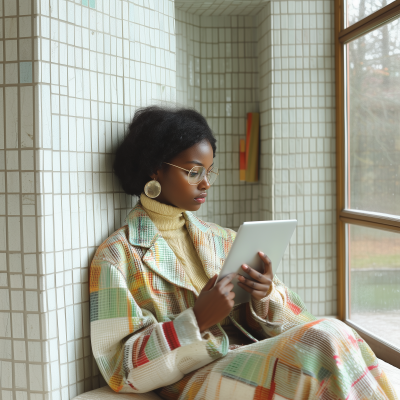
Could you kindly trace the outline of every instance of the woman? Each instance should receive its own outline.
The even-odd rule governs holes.
[[[216,279],[235,237],[235,232],[201,220],[190,212],[199,209],[206,199],[208,189],[218,175],[214,162],[216,141],[204,118],[194,110],[151,107],[137,111],[124,141],[117,151],[114,169],[126,194],[141,196],[140,200],[127,217],[127,223],[108,238],[97,250],[90,271],[91,336],[93,352],[101,373],[112,389],[118,392],[146,392],[154,390],[164,399],[362,399],[396,399],[395,395],[375,356],[366,343],[351,328],[339,321],[328,319],[317,320],[306,309],[300,298],[272,275],[270,262],[266,254],[258,254],[264,265],[264,274],[259,274],[243,264],[242,269],[255,279],[255,283],[240,277],[240,286],[251,294],[251,302],[235,307],[230,276],[216,284]]]

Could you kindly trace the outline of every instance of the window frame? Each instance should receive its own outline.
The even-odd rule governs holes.
[[[344,14],[345,0],[335,0],[335,67],[336,89],[336,161],[337,195],[336,209],[337,235],[337,298],[338,318],[356,330],[369,345],[379,358],[395,366],[400,368],[400,351],[384,341],[366,331],[346,318],[347,302],[347,276],[346,272],[347,242],[346,224],[363,226],[400,233],[400,218],[382,214],[376,214],[363,211],[358,211],[346,209],[346,186],[347,182],[346,171],[346,136],[345,123],[346,119],[345,100],[345,88],[346,80],[344,45],[355,39],[400,17],[400,0],[395,1],[348,27],[344,29]]]

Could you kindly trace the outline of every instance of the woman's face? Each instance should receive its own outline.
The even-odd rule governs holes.
[[[206,177],[196,185],[190,185],[188,182],[188,172],[164,163],[162,169],[158,170],[156,174],[152,175],[152,178],[156,178],[161,185],[161,193],[155,200],[165,204],[170,205],[190,211],[195,211],[199,209],[204,202],[206,193],[210,186]],[[214,162],[212,147],[208,141],[204,140],[189,148],[179,154],[169,162],[184,169],[189,170],[195,166],[204,166],[207,171],[211,170]]]

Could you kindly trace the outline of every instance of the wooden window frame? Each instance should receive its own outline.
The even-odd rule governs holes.
[[[336,88],[336,146],[337,195],[337,285],[338,289],[337,293],[338,317],[358,332],[369,345],[378,357],[396,367],[400,368],[400,351],[384,341],[365,331],[361,327],[346,319],[346,289],[346,224],[358,225],[400,233],[400,219],[392,216],[379,215],[363,211],[358,211],[346,209],[345,189],[346,181],[345,114],[345,82],[344,59],[344,45],[357,38],[395,19],[400,17],[400,0],[395,1],[345,29],[344,24],[344,14],[345,0],[335,0],[335,66]]]

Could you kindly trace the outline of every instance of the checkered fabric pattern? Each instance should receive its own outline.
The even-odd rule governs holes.
[[[234,308],[230,315],[232,322],[255,343],[234,349],[229,347],[229,340],[220,323],[200,334],[192,308],[198,295],[181,265],[139,202],[127,216],[127,224],[111,235],[98,249],[92,262],[90,273],[91,336],[93,352],[101,373],[111,388],[117,392],[144,393],[155,389],[163,399],[349,399],[397,399],[392,387],[379,365],[377,359],[366,343],[350,328],[339,321],[326,319],[318,320],[307,311],[301,299],[276,277],[269,295],[261,301],[252,301]],[[205,223],[189,212],[185,212],[186,226],[208,278],[219,272],[235,238],[235,232],[211,223]]]

